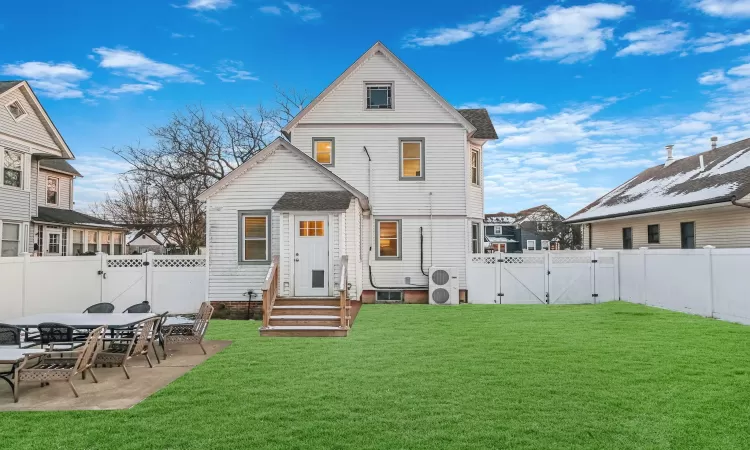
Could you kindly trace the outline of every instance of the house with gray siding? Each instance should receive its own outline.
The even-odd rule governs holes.
[[[563,224],[564,217],[559,214],[547,205],[540,205],[514,213],[501,212],[492,214],[485,214],[484,226],[485,230],[485,248],[491,252],[521,253],[525,251],[556,250],[562,249],[569,238],[569,226]]]
[[[0,188],[0,256],[18,256],[25,252],[38,256],[64,256],[96,251],[122,254],[124,238],[123,229],[111,223],[74,210],[74,180],[82,175],[67,162],[75,157],[27,82],[17,81],[0,81],[0,166],[2,173]]]
[[[466,292],[466,258],[470,253],[482,253],[484,215],[482,161],[483,144],[497,137],[488,113],[484,109],[457,110],[380,42],[371,47],[282,129],[282,136],[202,194],[207,209],[208,299],[215,303],[243,302],[258,297],[273,259],[278,257],[278,290],[283,297],[326,297],[339,294],[336,285],[345,262],[348,274],[349,298],[367,302],[384,301],[427,302],[428,271],[431,266],[456,267],[462,297]]]
[[[666,146],[666,162],[645,170],[569,217],[566,222],[582,226],[584,249],[637,249],[641,247],[660,249],[689,249],[710,246],[721,248],[750,248],[750,138],[719,147],[717,137],[712,137],[703,148],[695,149],[693,155],[680,159],[673,158],[673,145]]]

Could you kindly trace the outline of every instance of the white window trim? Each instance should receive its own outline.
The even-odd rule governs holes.
[[[534,240],[527,240],[526,246],[526,250],[531,251],[535,251],[536,249],[536,241]]]
[[[536,223],[536,227],[538,232],[553,232],[554,230],[554,225],[552,222],[548,221],[540,221]],[[545,225],[541,227],[540,228],[541,225]]]
[[[541,240],[541,249],[544,250],[551,250],[550,243],[550,241],[548,240]],[[545,242],[546,244],[546,249],[545,246]]]
[[[502,225],[494,225],[494,234],[497,235],[502,235]]]
[[[426,153],[425,146],[425,138],[413,138],[399,138],[399,181],[426,181],[425,172],[426,165],[425,158]],[[404,159],[403,156],[403,147],[404,143],[420,143],[420,176],[403,176],[403,166]]]
[[[0,188],[8,189],[21,190],[25,190],[27,181],[26,180],[26,171],[31,169],[26,167],[26,153],[9,148],[1,147],[0,145]],[[4,184],[4,172],[5,168],[4,161],[6,151],[13,153],[20,154],[22,158],[21,161],[21,186],[19,187],[7,185]]]
[[[46,256],[48,255],[53,256],[61,256],[63,252],[62,228],[58,228],[50,229],[49,227],[45,227],[44,230],[45,235],[44,240],[44,244],[43,255]],[[58,236],[58,252],[50,254],[50,236],[54,234]]]
[[[365,81],[363,85],[363,92],[362,105],[364,111],[395,111],[395,85],[394,81]],[[391,101],[390,108],[368,108],[367,103],[367,87],[377,87],[379,86],[390,86],[391,94]]]
[[[472,148],[470,154],[470,170],[471,184],[474,186],[481,186],[481,169],[480,171],[481,163],[481,155],[479,149]],[[476,183],[473,179],[473,175],[474,169],[472,158],[475,153],[477,155],[476,160],[476,170],[477,176]]]
[[[69,238],[68,243],[71,250],[66,254],[69,256],[76,256],[73,250],[73,247],[75,244],[73,240],[73,237],[76,232],[81,232],[81,240],[82,238],[81,247],[81,253],[85,253],[88,251],[87,235],[85,229],[69,229]]]
[[[19,226],[18,231],[19,234],[18,239],[18,252],[16,256],[20,256],[25,250],[25,245],[24,232],[28,231],[26,222],[8,221],[4,221],[0,220],[0,252],[2,245],[2,231],[4,224],[11,224]]]
[[[108,247],[106,252],[108,255],[112,255],[112,235],[110,231],[99,231],[98,234],[98,239],[97,243],[99,252],[103,252],[102,247],[105,245]],[[103,236],[105,235],[109,235],[109,244],[104,244],[103,240],[104,242]]]
[[[20,100],[15,99],[5,104],[5,107],[11,117],[15,122],[19,122],[21,121],[28,116],[28,112],[27,112],[25,107],[21,104]],[[23,112],[23,114],[18,117],[19,118],[14,117],[13,113],[11,112],[10,107],[13,103],[18,103],[19,106]]]
[[[239,264],[269,264],[271,260],[271,248],[272,216],[270,211],[239,211],[239,247],[238,251],[239,255]],[[245,236],[245,229],[244,224],[247,217],[262,217],[266,220],[265,227],[265,239],[266,243],[265,248],[265,259],[247,259],[245,253],[245,241],[248,240]],[[260,240],[260,238],[249,238],[249,240]]]
[[[60,184],[61,180],[59,176],[46,175],[45,192],[45,205],[58,206],[60,205]],[[48,201],[49,197],[48,192],[48,184],[50,179],[55,179],[57,182],[57,186],[56,197],[57,203],[49,203]]]
[[[470,231],[470,248],[473,254],[482,253],[483,251],[483,242],[484,242],[482,234],[482,227],[480,222],[471,222]],[[477,244],[475,250],[474,243],[475,240],[473,235],[474,231],[475,226],[477,230],[477,236],[476,240]]]

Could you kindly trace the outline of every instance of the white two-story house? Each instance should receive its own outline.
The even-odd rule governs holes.
[[[349,296],[366,302],[383,301],[427,302],[428,274],[430,266],[457,267],[462,299],[466,293],[465,266],[468,253],[482,253],[483,225],[482,145],[498,136],[485,109],[456,110],[381,43],[376,43],[282,129],[283,135],[201,195],[207,204],[208,286],[208,299],[213,302],[247,301],[249,290],[258,296],[273,257],[279,256],[279,291],[284,297],[325,297],[334,295],[343,254],[348,257]]]
[[[68,256],[101,251],[112,254],[121,254],[124,250],[124,229],[109,222],[74,210],[74,179],[82,175],[66,161],[75,157],[26,81],[11,81],[0,81],[0,167],[2,171],[0,188],[0,257],[18,256],[25,252],[38,256]]]

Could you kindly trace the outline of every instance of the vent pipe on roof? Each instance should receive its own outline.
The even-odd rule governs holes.
[[[718,137],[714,136],[710,138],[711,142],[711,149],[714,150],[717,148]]]
[[[699,158],[700,170],[702,173],[705,169],[704,160],[704,156],[702,154],[698,156],[700,157]]]
[[[674,145],[670,144],[665,146],[667,153],[667,158],[664,167],[671,165],[674,161],[673,153],[673,149]]]

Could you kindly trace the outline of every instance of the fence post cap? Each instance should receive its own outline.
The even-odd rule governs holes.
[[[648,247],[639,247],[640,250],[647,250],[650,248]]]
[[[716,247],[711,245],[707,245],[702,248],[706,249],[715,249]]]

